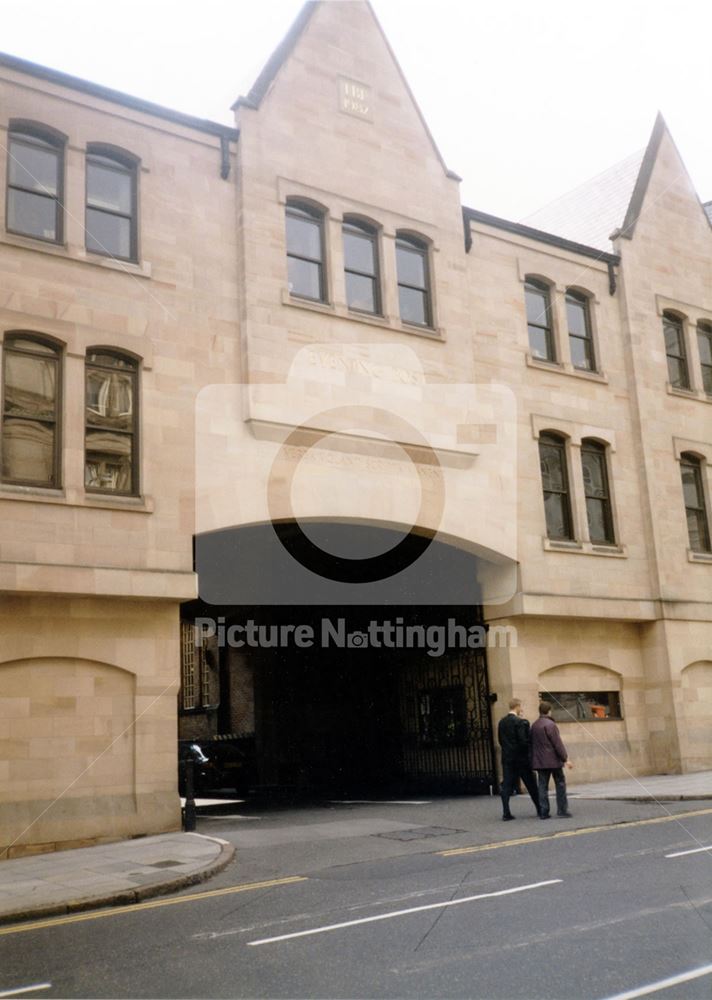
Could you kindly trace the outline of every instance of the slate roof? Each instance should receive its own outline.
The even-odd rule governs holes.
[[[553,233],[571,241],[611,252],[612,248],[610,236],[613,231],[622,227],[639,175],[644,156],[645,150],[640,150],[521,220],[527,226]]]

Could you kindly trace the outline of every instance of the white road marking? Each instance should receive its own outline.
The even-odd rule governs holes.
[[[34,992],[51,988],[52,984],[50,983],[42,983],[23,987],[19,987],[6,991],[0,992],[0,998],[6,998],[18,996],[31,992]]]
[[[709,851],[712,851],[712,846],[705,847],[701,847],[693,849],[666,854],[664,858],[674,858],[697,853]]]
[[[651,984],[637,988],[606,998],[606,1000],[635,1000],[635,998],[641,997],[708,975],[712,974],[712,963],[705,966],[661,980]]]
[[[298,932],[248,942],[248,946],[255,946],[324,933],[362,924],[390,919],[415,913],[436,909],[455,906],[478,900],[504,896],[542,887],[561,883],[562,879],[554,879],[503,890],[480,894],[454,900],[449,900],[358,919],[310,929]]]

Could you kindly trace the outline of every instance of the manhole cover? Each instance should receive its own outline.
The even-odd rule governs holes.
[[[153,863],[146,867],[159,868],[167,868],[171,867],[180,866],[183,862],[175,860],[166,860],[161,862]]]
[[[441,836],[451,834],[461,833],[465,831],[448,828],[434,827],[418,827],[418,828],[374,834],[374,836],[401,841],[408,841]]]

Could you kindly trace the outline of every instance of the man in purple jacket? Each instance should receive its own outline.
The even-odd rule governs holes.
[[[556,790],[557,814],[561,817],[570,817],[567,799],[564,765],[571,767],[566,749],[561,738],[558,727],[550,716],[552,705],[546,701],[541,701],[539,705],[539,717],[531,726],[532,768],[538,771],[539,813],[540,819],[548,819],[550,815],[548,789],[551,776],[553,775]]]

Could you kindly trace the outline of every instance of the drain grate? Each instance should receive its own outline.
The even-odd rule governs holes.
[[[437,827],[418,827],[416,828],[375,834],[372,836],[401,841],[409,841],[429,838],[465,832],[461,830]]]

